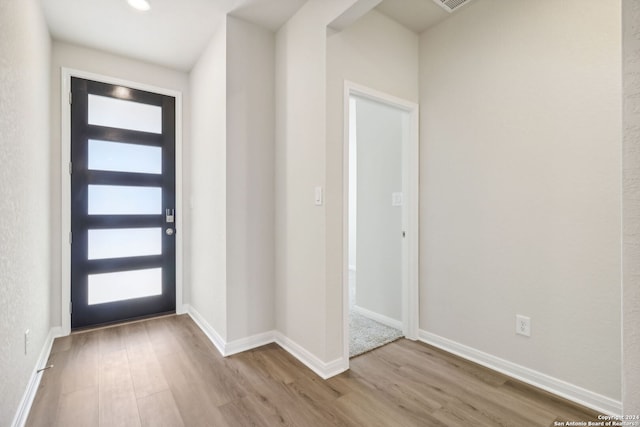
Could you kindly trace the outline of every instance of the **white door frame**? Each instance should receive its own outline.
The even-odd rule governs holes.
[[[419,105],[415,103],[345,80],[344,89],[343,180],[343,338],[343,357],[348,363],[349,357],[349,213],[349,122],[350,116],[349,99],[353,95],[365,98],[406,111],[409,115],[409,136],[403,141],[402,158],[402,176],[404,200],[402,212],[402,223],[406,236],[402,244],[402,311],[403,333],[407,339],[418,340],[419,304],[419,145]]]
[[[183,240],[182,236],[183,226],[182,167],[182,93],[178,91],[74,69],[62,67],[61,72],[61,248],[61,323],[63,335],[68,335],[71,330],[71,312],[70,308],[71,294],[71,247],[69,239],[71,228],[71,178],[69,168],[71,160],[71,107],[69,94],[71,86],[71,77],[75,77],[128,87],[174,97],[176,101],[175,105],[176,125],[175,153],[176,181],[176,231],[176,314],[184,313],[183,300]]]

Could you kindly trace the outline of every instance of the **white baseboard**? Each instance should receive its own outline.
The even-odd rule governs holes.
[[[327,379],[347,370],[348,368],[348,359],[339,358],[331,362],[326,363],[322,361],[301,346],[278,331],[269,331],[233,341],[227,343],[204,318],[196,309],[191,306],[185,305],[186,311],[223,356],[227,356],[260,347],[274,342],[292,355],[322,378]]]
[[[44,344],[31,375],[29,381],[11,425],[13,427],[23,427],[26,423],[28,416],[36,395],[41,380],[42,374],[37,372],[37,371],[45,366],[49,358],[54,339],[58,337],[63,336],[61,327],[55,327],[50,329]]]
[[[508,361],[426,331],[419,330],[419,340],[461,357],[529,384],[607,415],[614,415],[618,416],[622,414],[622,402],[607,397],[542,373]]]
[[[194,307],[185,304],[186,312],[200,328],[214,345],[221,355],[225,356],[225,350],[226,342],[208,322]]]
[[[275,342],[275,331],[268,331],[265,332],[229,342],[225,346],[225,356],[227,356],[239,353],[256,348]]]
[[[223,357],[249,350],[268,344],[275,342],[275,331],[269,331],[240,339],[228,342],[220,336],[220,335],[200,313],[193,306],[185,305],[185,312],[189,315],[205,334],[214,345]]]
[[[184,304],[180,306],[177,306],[176,309],[176,313],[177,315],[188,314],[190,306],[188,304]]]
[[[346,360],[342,357],[330,362],[323,362],[307,350],[289,338],[279,332],[275,332],[275,342],[286,351],[288,352],[323,379],[327,379],[346,371],[348,368],[348,359]]]
[[[396,329],[403,330],[403,326],[402,321],[394,319],[372,311],[356,305],[353,306],[353,311],[363,316],[388,326]]]

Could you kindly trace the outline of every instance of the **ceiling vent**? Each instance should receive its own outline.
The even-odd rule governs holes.
[[[448,12],[451,13],[465,4],[470,2],[473,0],[432,0],[439,5]]]

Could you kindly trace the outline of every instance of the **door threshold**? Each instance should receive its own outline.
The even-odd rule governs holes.
[[[83,327],[72,329],[70,334],[72,335],[95,331],[104,329],[108,329],[125,325],[138,323],[154,319],[164,318],[168,317],[172,317],[177,315],[175,311],[169,312],[156,314],[137,318],[133,319],[128,319],[121,321],[112,322],[108,323]]]

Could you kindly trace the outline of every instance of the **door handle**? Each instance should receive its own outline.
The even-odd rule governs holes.
[[[174,233],[174,229],[172,228],[167,228],[166,230],[166,234],[169,236],[173,235]]]

